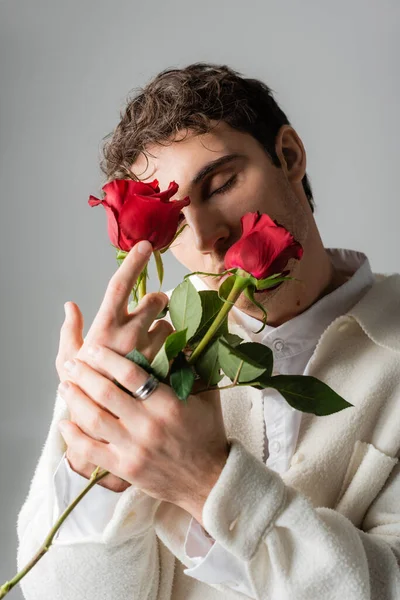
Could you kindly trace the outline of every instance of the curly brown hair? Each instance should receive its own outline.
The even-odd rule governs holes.
[[[133,175],[130,169],[132,164],[141,153],[147,158],[150,154],[146,149],[147,145],[155,143],[162,144],[171,143],[178,132],[192,130],[199,134],[210,132],[214,126],[211,122],[225,122],[235,129],[249,134],[259,141],[275,166],[282,166],[275,151],[275,142],[277,134],[282,125],[290,123],[287,117],[275,100],[271,89],[260,80],[242,77],[240,73],[224,65],[198,62],[181,69],[169,68],[156,75],[144,88],[139,88],[120,114],[121,119],[114,131],[104,138],[100,166],[108,181],[118,178],[137,177]],[[307,173],[301,182],[313,213],[314,203],[310,182]]]

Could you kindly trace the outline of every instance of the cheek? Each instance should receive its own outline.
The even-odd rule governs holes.
[[[170,249],[170,251],[177,260],[185,267],[192,271],[199,270],[198,265],[199,258],[201,255],[196,249],[190,231],[187,227],[186,230],[179,236]]]
[[[261,172],[258,173],[253,186],[253,193],[248,196],[248,203],[252,208],[251,212],[257,210],[269,214],[274,214],[276,210],[281,204],[281,200],[283,192],[282,185],[278,175],[274,170],[269,170],[268,174]]]
[[[220,200],[220,207],[227,219],[229,219],[231,230],[235,230],[242,216],[247,213],[260,211],[262,213],[273,214],[279,208],[282,192],[282,188],[277,171],[278,170],[269,165],[255,163],[247,169],[233,190]]]

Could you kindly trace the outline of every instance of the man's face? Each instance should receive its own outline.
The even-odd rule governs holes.
[[[170,249],[177,260],[190,270],[216,273],[224,271],[224,257],[227,250],[241,235],[241,218],[245,213],[259,211],[267,214],[289,230],[299,242],[303,243],[307,235],[309,211],[304,205],[304,200],[299,200],[282,169],[274,166],[258,141],[249,134],[238,131],[221,122],[210,133],[182,135],[169,145],[153,145],[146,148],[151,154],[147,168],[145,158],[141,155],[132,166],[132,172],[146,182],[158,179],[161,190],[166,189],[173,179],[179,184],[179,190],[176,199],[181,199],[188,195],[192,203],[183,210],[187,226]],[[208,277],[205,284],[212,289],[218,289],[219,279]],[[262,303],[276,295],[286,285],[284,284],[268,293]],[[295,261],[290,260],[287,268],[294,267]],[[247,302],[243,299],[243,308]]]

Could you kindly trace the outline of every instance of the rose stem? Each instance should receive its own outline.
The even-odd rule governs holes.
[[[65,520],[79,502],[97,482],[104,478],[109,472],[105,470],[101,471],[98,475],[99,466],[93,472],[91,476],[90,481],[86,487],[80,493],[65,510],[51,529],[42,545],[34,556],[24,568],[9,581],[5,582],[0,588],[0,598],[4,598],[9,591],[28,573],[49,549],[51,547],[54,536]]]
[[[140,277],[140,281],[138,287],[138,301],[140,302],[141,299],[146,295],[147,289],[147,269],[146,266]]]
[[[206,333],[187,361],[189,364],[193,364],[197,360],[199,356],[206,348],[217,331],[226,319],[229,312],[243,291],[249,283],[249,278],[236,275],[234,284],[224,304]]]

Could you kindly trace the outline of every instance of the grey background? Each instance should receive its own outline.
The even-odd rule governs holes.
[[[87,330],[103,296],[106,284],[116,267],[114,252],[108,242],[104,209],[91,209],[86,202],[90,193],[98,196],[102,183],[98,166],[100,141],[116,124],[127,93],[162,69],[201,60],[227,64],[248,75],[264,79],[276,92],[276,96],[305,143],[317,207],[315,214],[325,245],[366,251],[375,272],[400,271],[398,156],[400,88],[398,74],[400,7],[397,0],[338,0],[331,2],[316,0],[203,1],[136,2],[125,0],[0,0],[0,183],[1,187],[0,250],[1,262],[0,465],[0,583],[15,574],[16,517],[23,502],[50,423],[58,380],[54,364],[65,300],[75,300],[83,312]],[[169,287],[179,282],[185,271],[170,258],[167,267]],[[21,598],[19,590],[14,590],[9,597]]]

